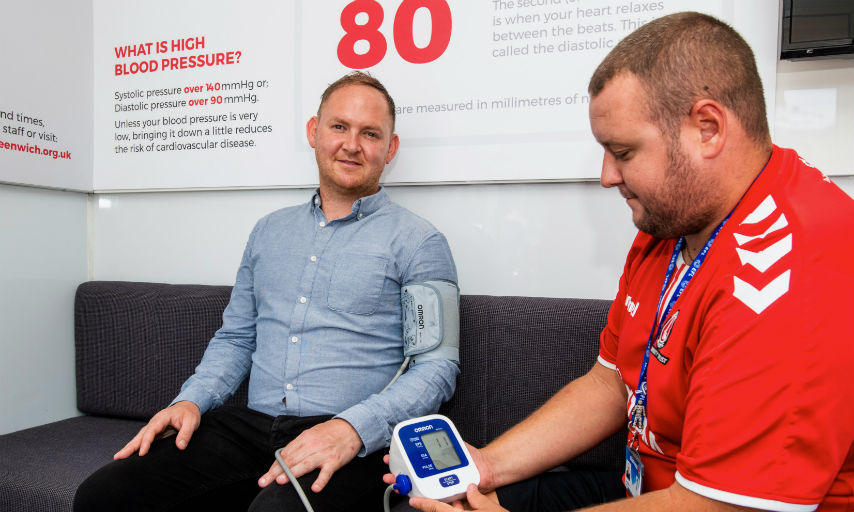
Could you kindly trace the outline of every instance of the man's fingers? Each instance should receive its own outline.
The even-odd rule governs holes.
[[[495,503],[488,497],[480,493],[476,485],[470,484],[467,489],[466,495],[468,503],[472,510],[480,510],[503,511],[505,510]],[[452,512],[456,510],[460,510],[461,502],[454,502],[454,507],[437,501],[424,498],[410,498],[409,505],[425,512]]]
[[[466,496],[468,502],[471,507],[476,510],[492,506],[493,508],[495,505],[488,497],[480,493],[476,485],[470,484],[467,489]]]
[[[314,426],[304,431],[280,451],[273,468],[259,479],[259,484],[262,488],[274,480],[280,484],[287,483],[289,478],[280,470],[278,459],[280,458],[286,462],[294,478],[299,478],[319,468],[319,473],[311,487],[314,492],[320,492],[328,483],[334,473],[357,454],[361,444],[361,439],[353,427],[344,420],[333,419]]]
[[[493,492],[491,492],[487,495],[482,494],[475,484],[469,484],[466,493],[466,499],[471,510],[498,511],[507,511],[503,508],[498,504],[497,495]]]
[[[181,424],[176,437],[176,445],[178,449],[182,450],[186,448],[193,434],[197,428],[198,424],[193,417],[184,416],[181,420]]]
[[[409,505],[424,512],[455,512],[456,509],[449,505],[435,500],[424,498],[416,497],[409,500]]]
[[[312,485],[311,488],[313,492],[317,493],[321,492],[332,476],[335,470],[328,469],[326,465],[322,465],[318,477]]]
[[[185,449],[191,437],[200,424],[201,414],[198,406],[191,402],[182,401],[155,414],[151,419],[137,434],[133,439],[114,455],[114,459],[123,459],[137,451],[141,457],[147,454],[153,441],[171,435],[177,431],[176,444],[179,449]]]
[[[138,434],[120,450],[114,455],[114,460],[122,459],[126,458],[138,450],[140,441],[142,434],[142,429]]]
[[[150,447],[157,435],[164,431],[169,425],[170,427],[171,419],[164,410],[155,415],[143,429],[140,434],[142,434],[139,445],[139,455],[143,456],[148,453]]]
[[[139,446],[139,456],[143,456],[148,453],[150,446],[153,441],[156,434],[152,428],[148,427],[147,426],[141,438]]]
[[[290,479],[286,473],[285,473],[284,469],[279,466],[277,474],[274,477],[277,484],[282,485],[287,484]],[[291,473],[294,474],[294,478],[298,478],[297,474],[292,471],[291,469]]]
[[[259,487],[265,487],[274,481],[283,484],[287,482],[287,478],[284,474],[283,470],[277,460],[271,466],[267,473],[261,476],[258,482]],[[285,476],[284,481],[279,482],[278,477],[281,476]]]
[[[175,440],[176,447],[180,450],[184,450],[187,446],[189,442],[192,435],[192,430],[182,434],[183,430],[176,436],[176,442]]]

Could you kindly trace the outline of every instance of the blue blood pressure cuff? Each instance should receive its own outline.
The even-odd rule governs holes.
[[[432,359],[450,359],[459,365],[459,290],[454,282],[436,280],[438,281],[411,282],[404,285],[401,290],[401,299],[403,323],[404,356],[413,358],[413,364]]]

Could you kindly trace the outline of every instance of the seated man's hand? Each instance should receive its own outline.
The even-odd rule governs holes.
[[[322,490],[335,472],[354,458],[361,448],[362,442],[357,432],[346,420],[334,418],[304,431],[281,451],[281,455],[295,477],[298,478],[320,467],[320,474],[310,488],[316,493]],[[287,483],[288,479],[279,463],[275,461],[267,473],[260,478],[258,483],[260,487],[265,487],[275,480],[279,484]]]
[[[182,401],[160,411],[141,429],[137,435],[118,452],[114,455],[114,459],[124,459],[138,451],[140,456],[144,456],[149,450],[151,443],[168,429],[177,430],[176,445],[178,449],[185,449],[192,435],[199,426],[201,419],[201,411],[195,403],[187,401]]]

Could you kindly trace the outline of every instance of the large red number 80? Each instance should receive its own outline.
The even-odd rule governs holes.
[[[341,25],[346,34],[339,43],[337,49],[337,54],[340,62],[347,67],[355,69],[362,69],[371,67],[380,62],[385,55],[387,48],[386,38],[378,30],[384,18],[382,6],[374,0],[354,0],[343,9],[341,15]],[[355,52],[355,43],[360,40],[367,40],[370,46],[369,52],[361,55]],[[367,13],[368,21],[363,25],[356,24],[356,16],[361,13]]]
[[[404,0],[400,5],[395,15],[393,30],[394,43],[398,53],[407,62],[419,64],[430,62],[442,55],[449,45],[451,35],[452,21],[451,10],[446,0]],[[379,32],[384,16],[382,6],[375,0],[354,0],[343,9],[341,15],[341,26],[345,31],[345,35],[338,44],[337,53],[339,61],[344,65],[353,69],[362,69],[371,67],[379,63],[385,56],[387,49],[386,38]],[[415,46],[413,28],[415,13],[421,8],[425,8],[430,12],[432,29],[429,44],[423,48]],[[356,54],[355,43],[361,40],[367,40],[370,49],[364,54]],[[356,23],[355,18],[361,13],[367,14],[368,20],[363,26]]]

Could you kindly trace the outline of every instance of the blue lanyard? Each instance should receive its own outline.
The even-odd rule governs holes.
[[[635,395],[636,400],[629,423],[629,427],[633,434],[633,444],[643,427],[643,421],[647,414],[647,373],[651,350],[652,342],[660,336],[663,325],[673,306],[685,289],[705,259],[715,239],[732,214],[732,210],[727,216],[717,227],[681,279],[666,305],[662,314],[661,309],[665,297],[668,284],[673,276],[679,254],[685,243],[684,235],[678,239],[668,266],[657,307],[642,363],[638,386]]]

